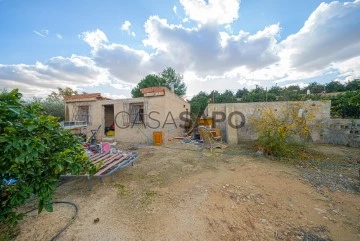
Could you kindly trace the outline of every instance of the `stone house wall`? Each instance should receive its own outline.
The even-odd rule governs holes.
[[[98,135],[98,139],[106,138],[105,131],[105,127],[110,125],[109,116],[111,116],[108,108],[106,112],[107,106],[113,106],[114,114],[115,134],[112,138],[116,141],[139,143],[153,143],[153,131],[161,131],[163,134],[163,140],[165,144],[172,138],[183,134],[184,129],[179,126],[185,122],[179,119],[180,113],[187,110],[190,111],[190,104],[186,101],[172,92],[165,88],[165,94],[161,96],[142,97],[138,98],[111,100],[103,100],[67,101],[66,106],[68,119],[66,121],[80,120],[80,116],[77,114],[80,106],[89,106],[89,120],[88,125],[84,131],[90,134],[90,130],[95,130],[101,125],[100,131]],[[136,123],[132,122],[126,112],[131,114],[131,105],[141,105],[144,111],[143,117],[146,127],[142,122]],[[165,121],[172,124],[164,124]],[[106,120],[105,116],[109,117]]]

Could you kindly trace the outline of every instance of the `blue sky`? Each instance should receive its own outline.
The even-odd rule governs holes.
[[[0,88],[18,88],[27,96],[45,96],[58,87],[71,87],[80,91],[99,92],[114,98],[129,97],[131,88],[147,74],[156,73],[169,66],[184,75],[184,80],[188,87],[187,99],[201,90],[205,91],[246,88],[252,88],[256,85],[264,86],[298,84],[305,85],[311,81],[326,82],[333,80],[345,81],[360,77],[360,1],[338,1],[296,0],[292,1],[248,0],[182,0],[176,1],[162,0],[154,1],[136,0],[132,1],[106,0],[101,1],[89,0],[63,1],[47,0],[28,1],[22,0],[0,0]]]

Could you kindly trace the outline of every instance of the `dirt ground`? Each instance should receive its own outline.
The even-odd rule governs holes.
[[[299,164],[282,162],[252,155],[239,155],[232,151],[244,151],[243,146],[229,147],[225,150],[232,154],[227,155],[200,151],[196,145],[179,143],[166,147],[140,146],[138,150],[141,156],[135,164],[117,173],[114,183],[107,177],[103,183],[95,179],[93,190],[88,192],[86,180],[78,179],[66,181],[57,189],[55,200],[70,201],[78,205],[79,209],[78,217],[66,231],[60,235],[58,240],[360,240],[360,204],[358,168],[333,168],[303,167]],[[75,210],[70,206],[56,203],[53,213],[29,214],[20,224],[20,233],[15,240],[48,240],[69,221]],[[360,156],[360,150],[352,148],[326,145],[318,145],[313,148],[328,155],[328,159],[351,163],[355,163]],[[337,180],[334,176],[344,179],[353,184],[340,189]],[[334,184],[334,189],[320,183],[323,179],[330,180],[330,185]],[[304,175],[304,173],[314,173],[317,175]],[[324,171],[325,176],[318,179]],[[329,172],[331,177],[327,179]]]

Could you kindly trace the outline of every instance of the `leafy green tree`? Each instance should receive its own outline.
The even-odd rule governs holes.
[[[161,72],[160,77],[164,80],[165,84],[165,86],[171,89],[171,83],[174,83],[174,93],[180,96],[184,96],[186,93],[186,89],[187,89],[185,84],[183,81],[183,76],[179,74],[176,73],[175,70],[170,67],[167,68]]]
[[[237,98],[241,98],[250,92],[245,88],[241,89],[240,89],[236,92],[235,97]]]
[[[236,103],[237,101],[237,100],[234,94],[231,90],[227,90],[223,93],[219,93],[218,91],[213,91],[211,95],[211,98],[215,97],[214,98],[214,103]]]
[[[64,101],[58,100],[53,100],[45,99],[40,103],[43,107],[46,114],[59,118],[59,121],[64,121],[65,119],[65,105]]]
[[[182,81],[183,77],[175,72],[175,70],[169,67],[161,72],[159,75],[154,74],[148,75],[137,84],[137,86],[132,89],[131,93],[133,98],[139,97],[143,96],[140,90],[143,88],[162,86],[166,87],[171,90],[171,83],[174,83],[174,88],[175,94],[179,95],[180,96],[184,96],[186,93],[186,86],[184,82]]]
[[[303,96],[301,93],[301,88],[297,85],[293,85],[286,87],[282,88],[282,90],[280,95],[278,98],[279,101],[298,101],[302,100]]]
[[[285,90],[295,92],[299,92],[300,94],[301,88],[297,85],[291,85],[282,89]]]
[[[246,90],[248,89],[243,88],[243,90],[238,90],[236,97],[241,96],[240,98],[241,98],[240,102],[258,102],[275,101],[277,100],[279,95],[281,95],[282,89],[281,87],[275,86],[271,87],[268,91],[263,88],[258,86],[256,86],[256,88],[250,91]]]
[[[42,98],[34,97],[32,101],[30,102],[36,102],[42,105],[44,109],[46,114],[54,116],[60,119],[58,120],[60,121],[64,121],[65,119],[65,106],[64,97],[67,96],[78,94],[78,92],[68,87],[64,88],[57,88],[59,92],[54,92],[54,91],[45,98]]]
[[[354,79],[353,81],[349,81],[346,85],[346,90],[349,91],[353,91],[360,90],[360,79]]]
[[[265,100],[266,102],[270,102],[277,101],[278,97],[276,94],[272,93],[266,93],[265,96]]]
[[[209,96],[211,100],[211,102],[218,103],[235,103],[237,102],[236,98],[234,94],[231,90],[227,90],[223,93],[219,93],[217,90],[213,90]]]
[[[273,94],[275,94],[277,96],[281,95],[281,94],[283,90],[281,87],[277,86],[273,86],[269,89],[268,93]]]
[[[348,92],[343,92],[343,93],[336,96],[330,98],[331,100],[331,115],[335,117],[348,118],[360,118],[360,91],[346,91]]]
[[[309,89],[311,94],[317,94],[321,93],[325,90],[325,86],[316,82],[314,82],[310,83],[305,89],[304,88],[305,94],[308,89]]]
[[[195,119],[203,114],[209,102],[210,98],[208,94],[202,91],[197,94],[198,95],[193,96],[191,100],[189,101],[191,108],[191,116],[194,120]]]
[[[216,90],[214,90],[210,93],[209,97],[210,99],[209,98],[210,103],[220,103],[220,93]]]
[[[266,100],[266,93],[264,88],[257,86],[256,87],[256,88],[251,90],[249,93],[242,98],[242,102],[265,102]]]
[[[329,93],[337,92],[341,92],[345,90],[345,86],[338,81],[331,81],[330,83],[326,84],[325,89],[326,87],[326,92]]]
[[[56,92],[52,91],[52,92],[47,98],[48,101],[55,100],[63,100],[64,96],[76,95],[79,92],[75,91],[69,87],[62,88],[58,87],[58,92]]]
[[[226,90],[225,92],[221,94],[222,103],[235,103],[237,102],[236,97],[232,91],[230,90]]]
[[[35,102],[40,104],[43,107],[46,114],[59,118],[59,121],[64,121],[65,119],[65,103],[63,100],[55,98],[44,98],[46,99],[40,98],[32,98],[34,99],[30,102]]]
[[[11,225],[24,215],[16,213],[17,208],[21,205],[34,194],[38,199],[38,209],[40,213],[44,208],[48,211],[52,211],[52,196],[56,188],[56,184],[61,174],[70,173],[76,174],[85,173],[93,174],[96,168],[89,160],[80,142],[79,138],[73,135],[68,131],[62,129],[55,117],[46,115],[42,106],[38,103],[26,103],[20,100],[22,95],[15,89],[10,92],[4,92],[0,94],[0,172],[3,179],[16,179],[17,183],[11,186],[1,181],[0,195],[1,199],[0,206],[0,222]]]
[[[143,95],[140,90],[140,89],[150,87],[160,86],[164,86],[164,83],[162,79],[157,75],[151,74],[153,75],[148,75],[142,80],[137,84],[137,86],[132,89],[131,93],[133,98],[140,97],[144,96]]]

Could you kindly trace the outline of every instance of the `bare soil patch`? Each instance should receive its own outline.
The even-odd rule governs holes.
[[[114,183],[108,178],[104,182],[94,181],[93,191],[87,191],[86,180],[76,179],[67,181],[58,188],[54,199],[75,202],[79,207],[79,216],[67,230],[60,236],[58,240],[360,240],[360,195],[356,188],[329,188],[325,181],[314,182],[316,178],[308,177],[303,173],[312,171],[337,175],[355,180],[353,184],[358,187],[358,168],[346,168],[304,167],[298,164],[281,162],[251,155],[222,155],[218,153],[200,152],[197,146],[190,144],[172,144],[170,148],[141,146],[137,147],[141,156],[134,166],[118,172]],[[55,204],[53,213],[31,214],[20,223],[20,233],[15,240],[47,240],[70,219],[73,211],[71,207]],[[360,151],[354,148],[317,145],[314,149],[335,160],[352,163],[360,156]],[[228,147],[226,151],[244,151],[247,147],[240,145],[233,147]]]

